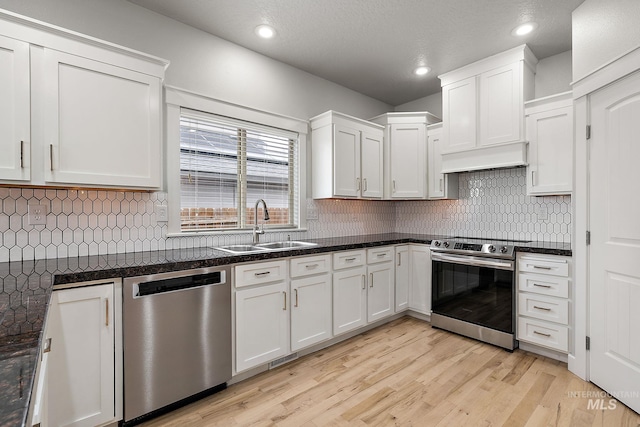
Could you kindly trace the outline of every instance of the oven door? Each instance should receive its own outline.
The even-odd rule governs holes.
[[[435,252],[432,252],[432,309],[433,313],[510,334],[514,334],[515,328],[514,307],[515,303],[514,292],[514,261]]]

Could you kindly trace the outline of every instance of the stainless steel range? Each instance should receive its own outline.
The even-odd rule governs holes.
[[[441,240],[433,240],[431,244],[432,256],[432,311],[431,320],[432,326],[473,338],[511,350],[517,347],[515,336],[515,255],[514,246],[517,241],[454,237]]]

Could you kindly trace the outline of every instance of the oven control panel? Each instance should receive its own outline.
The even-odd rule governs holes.
[[[483,243],[474,243],[458,240],[433,240],[431,244],[431,249],[435,251],[481,256],[500,258],[514,258],[514,246],[502,243],[503,242]]]

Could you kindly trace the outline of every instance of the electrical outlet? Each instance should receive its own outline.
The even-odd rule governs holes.
[[[316,208],[311,208],[307,209],[307,219],[310,220],[318,220],[319,216],[318,209]]]
[[[547,208],[545,205],[540,205],[536,207],[536,212],[537,218],[539,221],[546,220],[548,219],[548,215]]]
[[[168,220],[168,208],[167,206],[158,204],[159,205],[155,205],[155,209],[156,219],[157,222],[167,222]]]
[[[40,204],[38,205],[28,205],[28,221],[29,225],[46,225],[47,206]]]

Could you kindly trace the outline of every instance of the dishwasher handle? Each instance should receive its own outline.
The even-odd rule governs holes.
[[[226,283],[226,276],[225,271],[215,271],[210,273],[168,278],[137,283],[134,287],[134,298],[154,295],[193,288],[212,285],[218,285]]]

